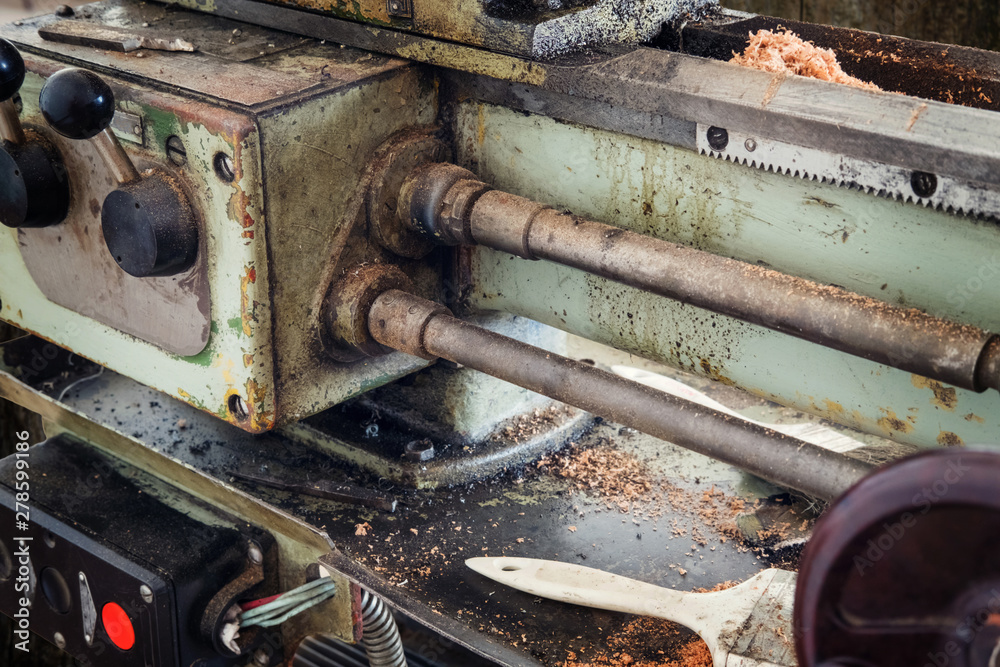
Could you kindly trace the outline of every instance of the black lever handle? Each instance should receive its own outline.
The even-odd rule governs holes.
[[[113,118],[115,109],[115,99],[110,87],[97,75],[83,69],[64,69],[51,76],[44,85],[39,97],[39,105],[43,115],[48,123],[56,132],[70,139],[79,140],[90,139],[109,127]]]
[[[79,69],[65,69],[51,76],[42,89],[39,104],[43,115],[55,131],[70,139],[90,140],[119,184],[104,200],[101,213],[104,239],[113,258],[124,271],[136,277],[172,276],[190,267],[196,257],[198,246],[198,229],[187,197],[175,181],[156,168],[142,177],[110,129],[115,110],[114,94],[107,83],[94,73]]]
[[[22,126],[14,100],[24,81],[26,73],[25,62],[11,41],[0,39],[0,141],[0,223],[9,227],[43,227],[61,222],[69,210],[69,185],[65,169],[58,151],[48,140],[36,132],[26,133]]]

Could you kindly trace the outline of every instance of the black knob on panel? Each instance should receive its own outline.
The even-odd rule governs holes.
[[[105,242],[114,259],[123,270],[136,277],[150,277],[172,275],[186,269],[194,262],[198,249],[198,229],[186,197],[176,186],[155,173],[138,181],[123,185],[105,198],[102,210],[102,226]]]
[[[67,214],[70,200],[68,178],[59,152],[49,140],[37,132],[29,129],[26,134],[13,101],[25,78],[25,64],[17,49],[8,41],[0,39],[0,154],[0,224],[10,227],[44,227],[61,222]]]
[[[39,105],[45,119],[54,130],[67,138],[79,140],[89,139],[97,135],[110,126],[115,112],[115,103],[114,96],[109,86],[97,75],[83,69],[64,69],[51,76],[42,88],[39,98]]]
[[[11,42],[0,38],[0,102],[13,98],[23,83],[25,76],[25,66],[21,55]]]

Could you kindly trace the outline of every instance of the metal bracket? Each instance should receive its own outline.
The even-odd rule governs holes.
[[[113,117],[111,124],[111,128],[114,133],[119,139],[145,146],[144,124],[142,116],[135,114],[118,110]]]

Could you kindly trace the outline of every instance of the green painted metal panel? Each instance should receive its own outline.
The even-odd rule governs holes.
[[[1000,314],[995,307],[1000,279],[1000,229],[994,224],[731,164],[667,145],[470,102],[461,107],[457,121],[462,162],[495,186],[601,221],[855,291],[989,329],[1000,330]],[[1000,428],[995,409],[1000,397],[945,387],[926,379],[548,263],[522,260],[479,248],[472,254],[470,307],[518,313],[577,334],[747,389],[754,393],[874,434],[916,444],[1000,443]]]

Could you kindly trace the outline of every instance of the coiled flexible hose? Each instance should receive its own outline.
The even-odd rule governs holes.
[[[394,618],[381,599],[365,589],[362,596],[362,622],[363,626],[362,641],[371,667],[407,667],[402,641]]]
[[[361,644],[370,667],[408,667],[401,638],[395,620],[381,598],[363,589],[361,602],[363,627]],[[294,667],[362,667],[366,664],[358,646],[348,645],[330,637],[317,635],[308,637],[299,645],[292,663]],[[415,658],[417,665],[424,665],[423,661]]]

